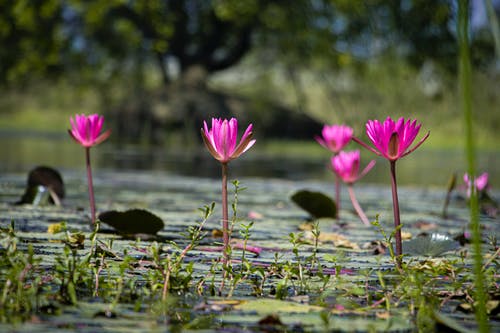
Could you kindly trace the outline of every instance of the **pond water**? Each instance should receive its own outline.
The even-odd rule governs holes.
[[[466,301],[462,288],[472,288],[472,250],[469,243],[440,254],[436,259],[427,253],[434,244],[405,248],[411,268],[402,278],[394,274],[392,262],[387,252],[377,252],[383,236],[375,227],[363,225],[353,211],[346,193],[342,191],[340,223],[326,218],[318,220],[322,237],[315,250],[311,237],[310,224],[304,223],[309,215],[288,199],[292,193],[305,188],[328,193],[332,191],[332,175],[325,169],[325,159],[271,154],[256,148],[231,164],[231,178],[239,178],[247,189],[238,195],[238,215],[243,223],[253,222],[249,244],[260,249],[260,253],[247,255],[252,270],[238,283],[234,282],[234,295],[221,298],[211,293],[211,282],[218,288],[223,278],[222,269],[215,264],[219,258],[220,198],[219,166],[202,147],[192,149],[116,147],[110,141],[93,150],[95,166],[94,183],[98,211],[146,208],[166,222],[156,238],[134,240],[114,232],[110,226],[104,225],[97,237],[105,268],[100,274],[99,296],[93,295],[94,265],[82,270],[86,283],[78,284],[78,303],[74,306],[63,303],[66,289],[53,275],[68,276],[69,270],[63,265],[66,251],[65,234],[51,234],[48,230],[63,220],[71,232],[85,235],[83,247],[76,250],[77,258],[84,258],[91,248],[83,149],[64,136],[17,136],[12,134],[2,138],[0,169],[0,227],[5,228],[14,220],[20,250],[26,252],[29,245],[40,260],[37,272],[45,282],[33,311],[23,322],[13,326],[0,307],[0,331],[31,332],[165,332],[235,332],[289,331],[293,332],[356,331],[417,332],[413,307],[421,291],[416,292],[415,276],[425,277],[425,295],[432,295],[441,313],[472,329],[476,328],[473,314],[460,308]],[[445,238],[461,236],[468,227],[469,217],[466,202],[458,196],[452,198],[447,219],[440,216],[445,195],[443,186],[452,170],[462,170],[463,159],[459,153],[428,151],[421,149],[399,163],[400,183],[442,187],[435,189],[402,186],[399,190],[403,222],[409,239],[425,233],[432,233]],[[184,249],[188,241],[181,235],[199,220],[198,207],[216,201],[215,211],[204,226],[207,236],[186,256],[182,272],[190,266],[193,273],[189,288],[181,294],[174,289],[166,302],[160,302],[155,276],[162,266],[153,265],[153,239],[160,243],[162,261],[179,252],[171,246],[171,240]],[[12,205],[24,191],[26,172],[38,164],[49,165],[63,170],[67,194],[62,207],[23,205]],[[387,181],[386,161],[382,161],[356,189],[358,199],[370,220],[378,216],[383,229],[390,230],[392,223],[391,196]],[[480,218],[488,237],[500,239],[499,219],[482,214]],[[498,180],[497,154],[481,154],[480,166]],[[314,272],[302,274],[304,266],[297,265],[313,255],[324,275],[322,279]],[[289,234],[304,232],[304,241],[297,256],[293,252]],[[235,272],[242,271],[242,251],[234,251]],[[500,318],[495,313],[491,318],[492,332],[500,329]],[[242,227],[236,223],[233,240],[241,241]],[[491,262],[491,281],[498,281],[498,274]],[[115,288],[119,281],[132,281],[130,285]],[[490,257],[494,250],[485,243],[484,247]],[[270,269],[277,259],[279,270]],[[263,278],[259,277],[257,268],[263,268]],[[279,316],[268,324],[270,314]],[[386,297],[391,309],[382,303]],[[297,279],[305,277],[303,287]],[[29,292],[29,288],[23,287],[18,290]],[[3,267],[2,273],[13,271]],[[123,265],[125,255],[129,264]],[[386,286],[391,292],[384,294]]]
[[[247,255],[251,271],[235,284],[232,296],[227,296],[231,285],[229,279],[222,298],[211,293],[211,282],[219,289],[223,274],[220,265],[212,269],[221,254],[217,248],[221,238],[215,232],[220,226],[220,179],[181,176],[155,171],[131,172],[100,170],[93,175],[98,211],[144,208],[159,216],[166,224],[156,238],[135,240],[121,236],[104,224],[97,237],[105,268],[100,274],[99,296],[93,295],[95,265],[84,265],[81,274],[86,277],[78,287],[78,302],[74,307],[63,302],[66,290],[57,279],[49,277],[70,271],[60,264],[65,257],[65,233],[53,234],[47,231],[55,224],[64,221],[71,232],[86,235],[83,247],[74,251],[82,259],[90,250],[87,199],[84,172],[74,171],[64,172],[67,196],[62,207],[23,205],[10,205],[23,193],[25,182],[24,174],[0,173],[0,227],[5,228],[14,220],[20,249],[24,252],[30,245],[39,260],[39,269],[29,271],[40,275],[44,284],[32,314],[22,323],[10,325],[9,312],[0,306],[0,332],[117,332],[351,332],[416,332],[415,314],[411,310],[419,294],[416,290],[415,276],[425,277],[425,296],[440,305],[439,312],[471,329],[476,328],[473,313],[459,311],[459,306],[466,301],[460,287],[473,285],[470,245],[459,246],[454,242],[453,250],[431,258],[426,251],[434,250],[436,243],[418,247],[419,251],[404,248],[412,255],[407,259],[412,265],[412,270],[401,278],[395,275],[390,257],[386,251],[382,254],[376,249],[383,236],[375,227],[363,225],[355,214],[345,192],[342,197],[341,224],[325,217],[317,221],[321,232],[317,250],[313,247],[311,224],[304,223],[309,215],[289,200],[290,194],[304,188],[329,193],[331,184],[323,181],[291,181],[279,179],[240,179],[247,190],[238,194],[238,215],[243,223],[253,222],[249,244],[260,249],[260,253]],[[464,200],[457,197],[451,201],[448,219],[440,217],[445,191],[403,187],[399,190],[406,235],[413,238],[422,233],[432,232],[441,237],[454,237],[463,233],[468,224],[468,210]],[[172,290],[165,304],[160,302],[160,289],[152,289],[155,273],[161,266],[154,266],[151,251],[154,239],[161,243],[161,260],[179,252],[170,246],[172,240],[184,248],[188,242],[182,235],[199,220],[198,207],[215,200],[217,204],[214,213],[204,226],[207,235],[196,248],[189,252],[182,267],[192,264],[193,275],[188,289],[183,292]],[[390,189],[386,186],[359,184],[356,189],[358,199],[370,219],[380,216],[379,221],[385,230],[390,230],[392,222]],[[500,239],[500,220],[482,214],[480,219],[490,237]],[[302,273],[313,253],[324,275],[321,279],[315,272]],[[303,241],[295,256],[289,234],[303,232]],[[242,271],[242,252],[234,250],[234,272]],[[232,239],[241,244],[241,226],[237,221]],[[500,329],[499,315],[491,315],[492,332]],[[387,284],[390,309],[381,303]],[[115,287],[120,280],[132,282],[120,288]],[[5,275],[11,271],[5,264],[0,271]],[[491,257],[493,250],[485,244],[485,249]],[[257,274],[259,267],[263,269],[264,278]],[[277,259],[282,268],[272,268]],[[296,264],[299,260],[305,265],[299,270]],[[406,295],[417,295],[407,302]],[[305,277],[303,287],[298,277]],[[499,280],[496,273],[490,281]],[[440,296],[452,293],[458,297]],[[125,254],[129,264],[123,265]],[[450,262],[457,266],[451,270]],[[28,293],[32,289],[20,288]]]
[[[93,168],[128,171],[139,170],[163,171],[170,174],[215,178],[219,177],[220,167],[208,153],[201,143],[196,145],[153,147],[126,145],[117,145],[110,141],[92,150]],[[26,173],[36,165],[45,165],[60,169],[78,170],[84,168],[84,154],[82,149],[64,134],[24,133],[13,131],[2,131],[0,135],[2,142],[1,149],[0,172],[19,172]],[[329,156],[325,150],[324,157],[317,154],[308,154],[309,156],[287,153],[271,153],[257,144],[251,151],[231,163],[230,178],[247,177],[268,177],[295,180],[315,179],[328,181],[334,179],[327,167]],[[446,186],[449,178],[455,171],[459,176],[459,184],[466,165],[463,149],[445,150],[426,149],[425,145],[397,164],[398,183],[410,186]],[[479,173],[486,171],[490,173],[490,184],[494,187],[500,186],[500,160],[498,151],[479,151],[477,168]],[[389,182],[387,162],[379,158],[377,166],[364,178],[363,183],[384,184]],[[362,152],[362,168],[373,155],[367,152]]]

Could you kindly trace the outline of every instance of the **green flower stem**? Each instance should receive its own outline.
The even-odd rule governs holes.
[[[226,265],[229,260],[228,256],[229,256],[228,252],[229,248],[229,224],[228,213],[227,190],[227,172],[228,174],[227,167],[228,169],[227,163],[222,163],[222,210],[223,216],[222,220],[223,242],[224,249],[223,258],[223,264]]]
[[[393,201],[393,208],[394,220],[395,232],[396,250],[397,264],[398,268],[401,268],[401,264],[402,246],[402,240],[400,224],[400,214],[398,196],[397,190],[396,171],[396,161],[390,161],[391,184]]]
[[[87,174],[88,186],[89,200],[90,204],[91,216],[92,225],[95,225],[96,219],[95,199],[94,194],[93,188],[92,173],[91,167],[90,152],[90,147],[85,147],[86,157],[86,164]]]
[[[361,220],[365,225],[370,225],[370,223],[366,215],[359,204],[359,203],[356,198],[355,195],[352,184],[348,184],[348,190],[351,201],[353,206]]]
[[[459,0],[458,5],[457,34],[459,46],[459,86],[461,102],[461,106],[464,116],[466,153],[468,165],[468,173],[471,178],[471,184],[474,184],[476,171],[475,160],[475,146],[473,128],[471,77],[472,72],[470,59],[469,36],[469,6],[470,4],[468,0]],[[486,308],[486,303],[487,297],[483,269],[483,262],[481,242],[481,232],[480,228],[478,200],[476,187],[471,185],[470,206],[470,214],[472,234],[472,241],[474,265],[475,283],[475,300],[477,303],[474,308],[479,332],[489,332],[490,330]]]

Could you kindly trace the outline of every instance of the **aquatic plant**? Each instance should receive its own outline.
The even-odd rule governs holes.
[[[467,160],[467,171],[469,175],[476,175],[476,136],[473,130],[472,90],[472,69],[470,49],[470,30],[469,26],[470,8],[470,1],[466,0],[458,0],[457,23],[456,29],[457,33],[457,41],[459,53],[458,61],[459,77],[458,84],[460,100],[460,106],[464,115],[465,149]],[[475,296],[477,304],[474,308],[479,332],[490,332],[488,320],[486,313],[487,293],[483,264],[481,226],[479,218],[479,201],[476,191],[471,191],[470,202],[470,214],[472,238],[472,246],[474,253],[473,258],[474,262],[473,266],[474,274],[476,279],[474,296]]]
[[[465,173],[463,177],[464,182],[466,185],[467,198],[471,196],[471,192],[472,190],[477,191],[477,193],[487,190],[488,186],[489,186],[488,179],[489,175],[486,171],[479,176],[474,179],[474,177],[470,177],[469,174]]]
[[[332,152],[335,155],[339,153],[351,140],[353,136],[353,130],[351,127],[344,125],[324,125],[322,131],[322,135],[315,137],[316,141],[321,145]],[[338,176],[336,176],[335,181],[335,196],[336,212],[337,218],[339,218],[340,204],[340,181]]]
[[[245,131],[238,145],[237,143],[238,123],[237,118],[231,118],[230,120],[217,118],[213,118],[210,130],[205,120],[204,126],[201,130],[201,134],[206,147],[212,156],[221,163],[222,169],[222,211],[223,215],[222,222],[222,226],[224,250],[224,257],[223,255],[224,264],[228,262],[229,238],[229,225],[228,214],[227,189],[228,163],[232,160],[237,158],[253,146],[256,140],[252,140],[253,132],[252,133],[253,126],[251,123]]]
[[[366,132],[369,138],[375,147],[369,146],[357,138],[353,138],[354,141],[360,144],[377,155],[384,157],[390,162],[390,169],[394,219],[394,223],[396,231],[395,237],[396,243],[396,254],[398,257],[398,266],[401,266],[402,245],[399,204],[398,198],[396,176],[396,161],[404,157],[412,152],[420,146],[429,136],[429,132],[414,146],[410,148],[416,137],[421,127],[416,120],[411,121],[410,119],[406,121],[403,117],[399,118],[396,123],[392,118],[388,117],[382,124],[377,120],[369,120],[366,125]]]
[[[40,268],[40,264],[41,260],[35,256],[35,252],[32,244],[28,245],[27,249],[21,250],[19,246],[22,242],[16,235],[14,231],[14,222],[13,222],[6,228],[0,228],[0,323],[21,321],[29,318],[32,312],[35,312],[39,303],[39,295],[41,288],[42,274]]]
[[[361,220],[365,225],[369,225],[370,223],[366,215],[357,201],[353,188],[353,184],[361,178],[372,169],[376,162],[373,160],[368,163],[361,173],[359,172],[360,160],[360,154],[359,150],[346,152],[341,150],[339,154],[331,158],[331,167],[336,176],[346,183],[352,204]]]
[[[79,115],[77,114],[74,118],[70,117],[71,128],[68,131],[71,137],[79,144],[85,148],[86,158],[86,163],[88,186],[92,225],[95,225],[96,219],[95,199],[93,189],[93,188],[90,153],[90,148],[99,144],[108,138],[111,133],[109,129],[101,134],[101,132],[104,120],[104,117],[97,114],[92,114],[88,116],[83,114]]]

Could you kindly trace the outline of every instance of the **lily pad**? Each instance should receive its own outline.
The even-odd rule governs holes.
[[[55,204],[60,205],[61,201],[65,197],[64,183],[61,174],[56,170],[50,167],[44,166],[38,166],[29,172],[25,192],[21,198],[16,204],[29,204],[40,205]]]
[[[432,235],[427,235],[410,240],[403,243],[403,252],[407,254],[414,255],[418,255],[434,257],[438,256],[446,252],[451,251],[456,249],[461,245],[456,241],[447,235],[437,234],[430,234]]]
[[[320,192],[316,192],[307,190],[300,190],[291,195],[291,200],[300,207],[310,214],[313,219],[324,218],[336,218],[337,208],[335,202],[328,196]]]
[[[132,209],[123,212],[115,211],[108,211],[104,212],[99,215],[99,220],[111,226],[120,233],[129,235],[132,234],[150,234],[154,235],[164,227],[164,223],[163,220],[154,214],[144,209]]]

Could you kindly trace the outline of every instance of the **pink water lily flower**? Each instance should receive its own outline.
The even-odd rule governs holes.
[[[360,159],[360,154],[359,150],[349,152],[341,151],[336,155],[331,158],[331,163],[332,169],[338,177],[340,177],[347,185],[348,192],[353,206],[361,220],[365,225],[369,225],[370,222],[357,200],[353,188],[353,184],[371,170],[375,164],[374,159],[367,165],[361,173],[359,173]]]
[[[397,264],[398,268],[402,268],[402,243],[399,202],[397,190],[396,167],[396,161],[412,152],[420,146],[429,137],[430,131],[414,146],[410,148],[419,132],[421,125],[415,120],[406,120],[402,117],[395,122],[392,118],[388,117],[382,124],[377,120],[369,120],[366,125],[366,132],[375,147],[369,146],[357,138],[352,139],[374,153],[387,159],[390,165],[391,185],[393,201],[393,207],[395,231],[395,236]]]
[[[111,130],[107,130],[106,132],[102,133],[101,132],[104,120],[104,117],[97,114],[92,114],[88,116],[82,114],[80,115],[76,114],[74,120],[71,116],[70,120],[71,128],[68,132],[73,139],[84,147],[91,147],[97,145],[107,139],[111,135]]]
[[[316,141],[324,147],[336,154],[340,152],[351,140],[353,136],[353,130],[351,127],[344,125],[324,125],[322,132],[322,136],[315,136]]]
[[[409,120],[405,121],[403,117],[399,118],[396,122],[388,116],[387,118],[382,124],[377,120],[369,120],[366,125],[366,133],[376,149],[365,144],[355,137],[354,140],[376,154],[382,156],[390,161],[395,161],[409,154],[419,147],[428,137],[429,133],[426,134],[411,150],[410,147],[418,134],[421,126],[416,120]]]
[[[489,176],[487,172],[484,172],[473,181],[474,184],[478,192],[485,191],[488,187],[488,178]],[[467,189],[467,196],[471,197],[470,196],[472,186],[471,181],[469,176],[466,172],[463,177],[464,182],[466,183]]]
[[[79,115],[77,114],[74,118],[70,117],[71,129],[67,131],[74,140],[85,148],[87,174],[89,198],[92,224],[96,226],[96,216],[95,199],[93,189],[92,172],[91,167],[90,148],[106,140],[111,135],[111,130],[101,133],[104,120],[104,117],[97,114],[92,114],[88,116],[83,114]]]
[[[252,134],[253,125],[251,124],[248,126],[243,135],[239,144],[237,146],[238,122],[234,117],[229,120],[225,119],[212,118],[212,127],[209,129],[206,122],[204,120],[204,126],[201,132],[203,140],[207,148],[213,157],[222,163],[226,163],[238,157],[254,145],[256,140],[252,140]]]
[[[228,164],[230,161],[238,157],[254,145],[256,140],[252,140],[253,132],[252,133],[253,126],[251,123],[245,131],[241,139],[239,144],[237,144],[238,125],[237,119],[233,118],[229,120],[226,119],[212,118],[212,127],[209,129],[205,120],[201,133],[205,145],[213,157],[221,163],[222,169],[222,224],[223,242],[224,246],[223,251],[223,266],[225,267],[230,260],[229,256],[230,236],[231,231],[229,227],[227,192]],[[223,282],[220,289],[223,290]]]
[[[354,151],[340,151],[338,155],[332,157],[331,160],[332,169],[345,183],[350,184],[354,183],[364,176],[368,172],[372,169],[376,162],[373,160],[367,165],[361,173],[359,173],[360,161],[360,153],[359,149]]]

